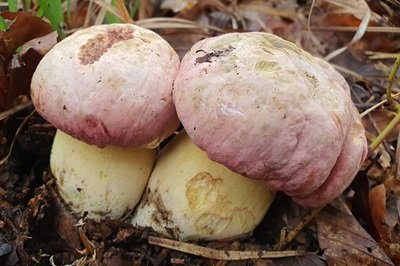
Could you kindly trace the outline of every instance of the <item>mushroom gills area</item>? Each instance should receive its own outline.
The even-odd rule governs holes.
[[[87,217],[97,219],[111,218],[112,219],[122,219],[129,215],[139,201],[142,195],[155,161],[155,150],[142,148],[122,148],[114,146],[108,146],[104,148],[99,148],[75,139],[59,130],[58,130],[53,143],[50,161],[50,165],[52,173],[56,179],[59,194],[72,211],[80,215],[87,214]]]
[[[151,175],[144,196],[135,211],[132,221],[133,225],[141,227],[151,227],[156,231],[166,236],[182,240],[213,240],[230,238],[251,233],[263,218],[274,198],[275,193],[267,188],[263,182],[246,178],[233,172],[224,166],[210,160],[205,153],[196,146],[185,133],[180,133],[162,152]]]

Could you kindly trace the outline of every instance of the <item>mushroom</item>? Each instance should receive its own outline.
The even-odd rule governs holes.
[[[194,45],[182,60],[174,85],[173,98],[178,116],[191,139],[200,149],[204,150],[209,158],[246,177],[261,180],[271,189],[283,191],[301,205],[310,208],[323,206],[343,192],[355,176],[367,154],[367,144],[359,114],[351,100],[349,88],[344,78],[331,66],[322,60],[307,53],[294,44],[269,33],[251,32],[253,33],[232,33],[202,40]]]
[[[151,227],[156,231],[164,235],[181,240],[207,240],[224,239],[249,234],[257,226],[264,216],[273,200],[275,193],[267,188],[262,181],[249,179],[237,174],[218,163],[211,161],[204,152],[197,147],[190,139],[185,132],[181,132],[163,149],[152,173],[144,195],[133,215],[132,224],[141,227]]]
[[[40,62],[33,76],[31,84],[31,97],[37,111],[59,130],[53,145],[51,157],[51,170],[56,179],[60,194],[73,211],[79,214],[87,213],[90,218],[122,218],[135,207],[144,189],[155,160],[154,148],[164,139],[174,132],[179,124],[172,100],[172,84],[179,65],[178,55],[165,40],[152,31],[131,24],[113,24],[94,26],[78,31],[57,44]]]

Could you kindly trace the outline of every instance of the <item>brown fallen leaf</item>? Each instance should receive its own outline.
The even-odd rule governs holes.
[[[381,184],[376,186],[370,190],[369,195],[369,205],[371,212],[372,219],[375,227],[378,233],[380,238],[387,242],[391,242],[391,229],[386,222],[386,190],[385,185]]]
[[[318,238],[320,246],[324,251],[324,257],[326,258],[328,265],[347,265],[351,266],[356,265],[395,265],[379,246],[371,236],[364,230],[351,213],[342,199],[337,199],[326,207],[317,218]]]
[[[354,195],[350,198],[348,200],[347,204],[351,210],[352,214],[362,225],[367,231],[374,240],[379,239],[379,235],[374,226],[373,221],[371,215],[371,211],[369,207],[369,199],[368,201],[370,187],[370,183],[367,174],[371,165],[375,164],[379,157],[380,156],[371,157],[371,161],[366,161],[364,170],[359,172],[351,185],[352,191],[354,191]]]
[[[58,234],[62,240],[64,240],[67,246],[73,249],[77,250],[81,248],[81,241],[80,241],[78,228],[76,226],[76,222],[77,220],[64,204],[58,195],[55,187],[54,180],[51,179],[51,175],[49,172],[45,177],[50,180],[47,184],[48,189],[50,194],[54,211],[57,215],[54,218],[54,229]]]
[[[13,54],[18,47],[31,40],[48,34],[54,31],[49,24],[37,16],[33,13],[29,12],[12,12],[6,11],[1,13],[1,14],[4,19],[12,21],[12,22],[8,30],[4,32],[0,32],[0,38],[5,47],[5,51],[1,51],[2,55],[4,55],[4,52],[9,56]]]
[[[57,43],[57,33],[58,32],[54,31],[46,35],[33,39],[29,41],[24,44],[23,45],[19,53],[19,57],[24,55],[31,49],[43,56]]]
[[[0,54],[1,58],[0,63],[0,111],[6,110],[14,106],[16,99],[21,95],[29,95],[31,77],[38,63],[42,57],[41,54],[32,49],[28,49],[22,54],[18,54],[17,51],[22,45],[32,40],[46,35],[54,31],[49,24],[32,13],[28,12],[10,12],[6,11],[1,13],[2,17],[10,22],[9,30],[0,33]]]
[[[400,265],[400,243],[389,243],[385,241],[382,241],[379,243],[380,245],[390,257],[396,265]]]
[[[395,116],[396,114],[397,113],[386,108],[381,108],[375,110],[369,114],[369,116],[364,117],[362,121],[364,126],[369,133],[376,135],[376,130],[382,131],[387,125]],[[388,142],[396,139],[399,132],[400,126],[399,124],[388,136],[387,138]]]

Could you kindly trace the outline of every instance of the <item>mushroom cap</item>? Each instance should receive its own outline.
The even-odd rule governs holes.
[[[173,97],[178,116],[193,142],[208,154],[210,159],[222,164],[234,171],[247,177],[264,180],[270,188],[283,191],[305,207],[317,207],[325,204],[340,194],[349,184],[354,177],[367,153],[367,146],[363,128],[358,113],[351,100],[348,85],[342,76],[327,63],[322,60],[312,56],[295,45],[272,34],[254,33],[233,33],[203,40],[195,44],[183,59],[174,86]],[[320,195],[313,195],[317,191]]]
[[[38,112],[47,120],[60,130],[84,142],[102,147],[109,145],[115,145],[123,147],[155,146],[174,131],[179,124],[172,100],[172,84],[179,66],[179,60],[178,56],[171,46],[157,34],[149,30],[130,24],[111,24],[94,26],[78,31],[57,44],[40,62],[32,78],[31,89],[32,100]]]

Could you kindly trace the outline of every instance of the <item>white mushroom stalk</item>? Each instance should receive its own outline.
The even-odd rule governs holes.
[[[82,215],[86,215],[90,218],[99,219],[109,218],[118,219],[126,218],[132,211],[141,198],[155,161],[155,153],[154,149],[137,148],[123,148],[115,146],[108,146],[102,149],[75,139],[64,133],[58,130],[52,148],[51,159],[50,163],[52,172],[57,181],[58,189],[59,193],[71,210],[76,213]]]
[[[182,240],[210,240],[231,238],[251,233],[263,218],[273,200],[275,193],[267,188],[262,181],[251,180],[231,171],[224,166],[210,160],[205,153],[192,143],[186,133],[181,133],[163,150],[150,178],[144,195],[134,214],[132,225],[143,227],[151,227],[156,231],[167,236]]]
[[[145,150],[137,147],[155,148],[164,139],[174,132],[179,124],[172,99],[172,84],[179,66],[179,57],[169,44],[157,34],[149,30],[130,24],[96,25],[76,32],[53,47],[40,62],[33,76],[31,86],[31,97],[37,111],[58,129],[51,157],[51,169],[56,179],[61,197],[68,203],[73,211],[81,215],[87,213],[89,217],[98,219],[105,218],[120,219],[133,210],[143,192],[155,159],[155,151]]]

